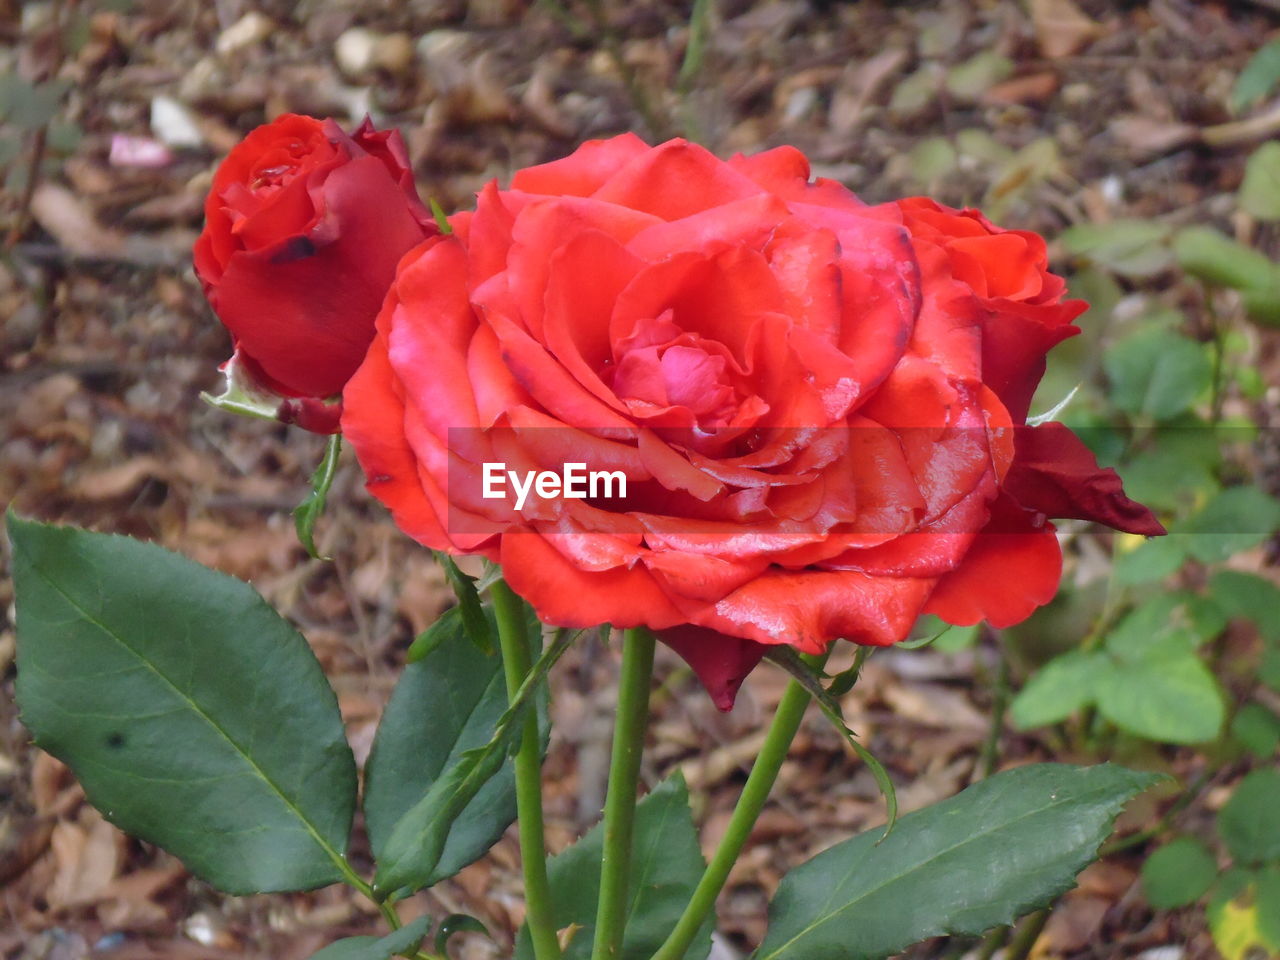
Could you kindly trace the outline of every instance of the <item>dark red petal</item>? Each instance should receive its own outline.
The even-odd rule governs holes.
[[[732,709],[742,683],[763,657],[767,649],[765,645],[743,638],[727,636],[708,629],[691,625],[684,625],[658,632],[658,638],[669,646],[689,664],[711,697],[717,709],[726,712]]]
[[[1025,422],[1032,397],[1046,370],[1045,354],[1056,344],[1081,332],[1071,321],[1087,307],[1081,300],[1054,305],[1035,305],[996,300],[982,319],[982,350],[983,380],[1001,399],[1016,424]]]
[[[277,418],[284,423],[296,425],[313,433],[332,434],[339,432],[342,409],[341,401],[334,403],[329,403],[314,397],[283,399],[277,411]]]
[[[1049,518],[1071,518],[1091,520],[1122,531],[1149,536],[1163,535],[1167,531],[1147,507],[1128,498],[1123,491],[1121,478],[1113,469],[1099,467],[1093,454],[1073,432],[1061,423],[1052,422],[1036,427],[1018,427],[1015,431],[1016,456],[1005,482],[1005,489],[1025,508],[1037,511]]]
[[[419,221],[426,227],[432,230],[438,229],[432,214],[419,197],[413,175],[412,164],[405,144],[399,130],[395,128],[377,131],[367,116],[363,123],[352,134],[350,139],[361,149],[379,159],[392,177],[400,186]]]
[[[362,360],[373,334],[374,319],[390,286],[400,257],[425,236],[400,190],[377,159],[365,155],[331,172],[323,186],[326,209],[337,232],[331,241],[315,245],[306,237],[283,237],[276,247],[233,254],[210,300],[243,352],[253,358],[271,379],[296,396],[324,397],[337,394]]]

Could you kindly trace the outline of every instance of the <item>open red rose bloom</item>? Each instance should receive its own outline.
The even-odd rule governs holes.
[[[650,626],[690,660],[723,708],[768,643],[818,653],[836,638],[883,646],[903,639],[925,611],[953,623],[1016,624],[1055,595],[1062,567],[1051,517],[1079,517],[1143,535],[1164,532],[1149,510],[1125,498],[1118,480],[1061,424],[1024,425],[1050,347],[1079,331],[1071,322],[1084,308],[1047,269],[1043,240],[922,199],[869,207],[834,181],[810,181],[806,158],[788,147],[725,162],[682,140],[653,148],[628,135],[587,144],[563,160],[517,172],[508,190],[487,186],[475,212],[452,216],[453,235],[430,238],[403,257],[363,364],[345,388],[342,429],[357,451],[372,490],[406,533],[432,548],[500,561],[508,583],[551,625]],[[626,474],[625,498],[486,500],[479,479],[486,462],[555,471],[571,460]]]

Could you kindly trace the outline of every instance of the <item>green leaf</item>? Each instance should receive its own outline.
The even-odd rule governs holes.
[[[639,801],[636,809],[629,895],[622,949],[617,960],[648,960],[662,944],[687,905],[705,868],[688,803],[688,793],[682,775],[677,772]],[[564,954],[565,960],[586,960],[590,957],[599,891],[600,863],[603,850],[603,827],[597,825],[576,843],[548,862],[549,881],[556,910],[556,928],[578,927]],[[708,955],[714,918],[710,917],[685,956],[685,960],[702,960]],[[533,955],[527,929],[522,929],[517,941],[516,960],[532,960]]]
[[[475,579],[465,574],[450,556],[441,552],[436,552],[436,557],[457,597],[460,614],[468,636],[477,647],[487,654],[495,650],[495,628],[489,618],[484,613],[477,588]]]
[[[993,51],[984,51],[953,67],[947,72],[946,83],[947,90],[958,99],[971,102],[976,100],[991,87],[1011,76],[1014,70],[1013,61]]]
[[[1188,607],[1188,598],[1184,594],[1173,592],[1155,595],[1127,614],[1106,636],[1106,650],[1122,661],[1133,662],[1169,655],[1184,654],[1194,651],[1204,639],[1197,630]]]
[[[1270,581],[1255,575],[1233,570],[1221,570],[1214,573],[1209,580],[1209,593],[1230,616],[1252,620],[1263,635],[1272,640],[1280,640],[1280,588]]]
[[[61,78],[38,84],[29,84],[12,71],[0,77],[0,119],[20,130],[33,131],[45,126],[56,114],[63,97],[71,87],[70,81]]]
[[[1148,277],[1168,269],[1174,262],[1168,243],[1172,230],[1164,224],[1145,220],[1122,219],[1103,224],[1079,224],[1069,228],[1060,235],[1060,239],[1068,253],[1124,276],[1135,277]]]
[[[49,125],[47,135],[47,148],[51,154],[58,154],[69,155],[75,153],[83,140],[83,130],[78,124],[64,121],[52,120]]]
[[[1218,819],[1218,830],[1237,863],[1259,863],[1280,858],[1280,795],[1280,768],[1263,768],[1252,771],[1242,780],[1220,812]]]
[[[1241,296],[1248,317],[1255,322],[1274,327],[1280,327],[1280,265],[1276,265],[1271,284],[1264,288],[1243,289]]]
[[[449,641],[457,634],[467,635],[462,620],[461,607],[455,606],[446,610],[425,630],[413,640],[406,652],[406,662],[411,665],[425,658],[440,645]]]
[[[429,197],[428,201],[430,209],[437,226],[445,236],[453,234],[453,229],[444,210],[434,197]]]
[[[1125,802],[1157,779],[1153,776],[1108,764],[1088,768],[1039,763],[1004,772],[980,781],[956,796],[901,818],[893,834],[879,843],[880,830],[872,830],[830,848],[786,875],[770,908],[770,926],[757,960],[879,960],[925,938],[947,934],[978,934],[1042,906],[1073,886],[1075,875],[1092,860]]]
[[[311,558],[327,560],[332,558],[320,557],[314,542],[314,526],[324,509],[328,493],[334,479],[341,450],[342,439],[340,434],[333,434],[328,439],[322,459],[311,479],[311,491],[293,512],[297,536]]]
[[[437,777],[424,796],[401,816],[392,829],[380,857],[374,883],[375,890],[387,895],[405,888],[416,891],[426,885],[437,872],[454,824],[490,780],[503,768],[508,752],[520,735],[520,720],[539,694],[549,670],[569,646],[576,635],[564,630],[537,661],[493,729],[491,738],[482,746],[464,751],[443,775]]]
[[[1271,960],[1280,949],[1280,939],[1275,934],[1275,918],[1262,915],[1262,905],[1273,901],[1263,899],[1260,878],[1266,874],[1234,867],[1225,872],[1217,886],[1206,910],[1206,916],[1215,945],[1225,960]]]
[[[1264,144],[1254,151],[1247,161],[1245,175],[1239,193],[1240,207],[1257,219],[1267,221],[1280,219],[1280,143],[1273,141]]]
[[[958,626],[950,624],[933,615],[921,615],[913,627],[912,632],[913,638],[896,644],[899,649],[917,649],[927,647],[946,653],[955,653],[972,647],[977,641],[981,631],[981,623],[968,626]],[[841,695],[851,689],[852,683],[841,689],[832,687],[827,691],[834,696]]]
[[[1235,81],[1231,95],[1231,107],[1237,114],[1267,97],[1280,83],[1280,39],[1276,39],[1258,49],[1250,59]]]
[[[1015,727],[1021,730],[1058,723],[1093,701],[1098,673],[1106,667],[1106,657],[1100,653],[1075,650],[1051,660],[1033,676],[1013,700],[1010,706],[1010,717]]]
[[[1189,653],[1172,653],[1132,662],[1112,662],[1098,674],[1096,690],[1098,711],[1118,727],[1130,733],[1156,742],[1194,744],[1214,740],[1219,734],[1226,714],[1222,694],[1212,674],[1198,657]]]
[[[905,78],[896,85],[890,99],[889,110],[893,113],[903,115],[914,115],[937,100],[943,78],[942,70],[936,64],[927,62],[918,70]]]
[[[1273,645],[1268,645],[1264,650],[1258,673],[1258,679],[1264,685],[1274,691],[1280,692],[1280,649]]]
[[[368,936],[347,938],[333,943],[312,956],[309,960],[389,960],[397,954],[407,954],[417,949],[428,932],[431,921],[429,916],[423,916],[380,938]]]
[[[442,921],[435,935],[434,942],[436,952],[447,957],[447,949],[449,940],[458,933],[471,932],[489,936],[489,932],[482,922],[474,916],[454,913],[448,916]]]
[[[1181,229],[1175,239],[1174,248],[1180,267],[1186,272],[1210,284],[1234,289],[1263,291],[1273,289],[1280,272],[1266,256],[1227,237],[1215,229],[1201,225]]]
[[[936,183],[955,170],[957,162],[956,152],[950,141],[944,137],[934,137],[920,140],[909,153],[911,174],[915,181],[926,186]]]
[[[1277,746],[1280,746],[1280,717],[1267,708],[1257,703],[1248,703],[1241,707],[1231,722],[1231,735],[1260,760],[1268,760],[1274,756]]]
[[[1176,528],[1175,532],[1193,534],[1188,540],[1187,549],[1192,556],[1204,563],[1222,562],[1233,555],[1258,545],[1280,529],[1280,502],[1256,486],[1246,485],[1225,489],[1211,499],[1199,513]]]
[[[980,635],[982,627],[981,622],[968,626],[960,626],[950,625],[935,637],[932,647],[936,651],[946,653],[955,653],[974,647]]]
[[[1157,421],[1169,420],[1191,407],[1200,393],[1209,387],[1212,375],[1211,363],[1203,347],[1194,341],[1175,333],[1158,328],[1141,331],[1112,346],[1103,356],[1103,365],[1110,383],[1110,398],[1115,407],[1136,418],[1146,418]]]
[[[1261,938],[1275,949],[1280,951],[1280,863],[1272,863],[1262,868],[1257,874],[1256,889],[1256,902],[1259,920],[1258,927]]]
[[[1179,837],[1152,853],[1143,864],[1141,875],[1143,886],[1148,902],[1157,909],[1172,909],[1193,903],[1205,893],[1217,877],[1218,871],[1213,855],[1200,840],[1190,837]]]
[[[1116,582],[1122,585],[1136,585],[1159,581],[1179,570],[1187,559],[1185,537],[1165,536],[1146,540],[1131,550],[1117,554],[1113,568]],[[1129,474],[1126,469],[1126,493]]]
[[[867,766],[886,801],[887,817],[885,837],[893,830],[897,817],[898,806],[896,790],[886,769],[879,759],[857,739],[855,732],[845,722],[840,705],[831,692],[822,686],[819,669],[788,646],[778,645],[769,648],[764,656],[784,669],[808,692],[823,714],[856,754]],[[853,678],[855,682],[865,656],[861,656],[855,663]],[[835,681],[832,686],[839,686],[841,681]]]
[[[194,873],[221,890],[237,894],[308,889],[339,881],[357,793],[355,766],[333,692],[306,641],[248,585],[156,546],[121,537],[29,522],[9,514],[18,617],[18,703],[37,744],[72,767],[91,802],[122,830],[171,851]]]
[[[830,697],[841,697],[853,689],[860,677],[862,669],[874,648],[867,645],[857,645],[853,662],[850,666],[836,674],[831,676],[827,692]]]
[[[508,704],[501,655],[486,656],[469,641],[458,616],[450,620],[452,629],[430,653],[406,667],[383,714],[365,770],[364,814],[374,855],[379,862],[393,855],[388,846],[396,825],[447,771],[459,763],[464,753],[488,743]],[[516,817],[515,786],[512,765],[508,762],[492,779],[485,783],[451,826],[437,865],[417,881],[425,887],[452,875],[484,854]]]
[[[1158,434],[1156,446],[1132,456],[1123,466],[1124,489],[1127,495],[1153,509],[1173,511],[1180,515],[1190,512],[1198,494],[1204,495],[1218,488],[1213,471],[1215,465],[1186,443],[1176,441],[1194,435],[1189,431],[1175,428]],[[1164,543],[1166,538],[1157,538],[1147,542],[1154,544]]]

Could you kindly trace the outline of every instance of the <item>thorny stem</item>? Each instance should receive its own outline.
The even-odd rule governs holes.
[[[620,955],[625,927],[638,777],[648,716],[655,638],[645,627],[625,631],[616,717],[603,823],[604,835],[599,899],[592,955],[593,960],[613,960]]]
[[[556,934],[554,912],[547,875],[541,791],[541,754],[536,711],[529,711],[515,761],[518,827],[525,888],[527,921],[536,960],[559,960],[561,953]],[[504,582],[499,580],[489,588],[496,616],[508,695],[509,700],[514,698],[531,666],[527,631],[524,620],[524,604]]]
[[[801,723],[811,695],[799,682],[791,680],[777,708],[771,725],[720,843],[680,920],[652,960],[682,960],[706,917],[710,914],[734,864],[737,860],[764,805]]]

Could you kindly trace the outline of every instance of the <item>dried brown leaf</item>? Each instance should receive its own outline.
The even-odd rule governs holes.
[[[1083,13],[1073,0],[1030,0],[1030,14],[1040,48],[1046,57],[1056,59],[1071,56],[1102,34],[1102,26]]]
[[[92,502],[100,502],[114,499],[135,492],[142,482],[149,479],[164,479],[169,475],[166,466],[155,457],[143,455],[110,467],[82,474],[69,485],[68,491],[75,498]]]
[[[1058,90],[1059,78],[1056,73],[1046,71],[1014,78],[997,84],[989,88],[982,96],[982,102],[996,105],[1037,103],[1047,100]]]
[[[125,245],[124,236],[99,224],[87,207],[70,191],[56,183],[44,182],[37,186],[32,197],[31,206],[32,215],[41,226],[56,239],[63,248],[77,255],[89,257],[113,258],[121,254]]]

